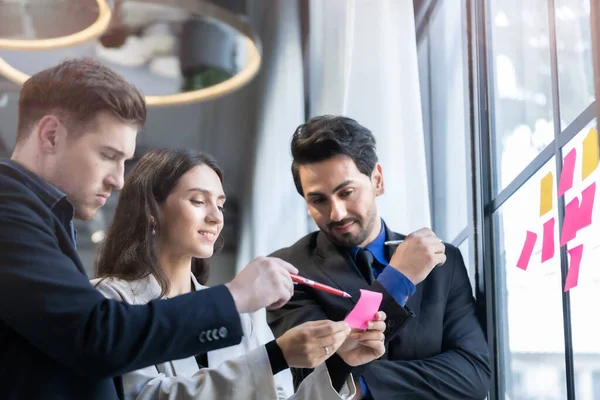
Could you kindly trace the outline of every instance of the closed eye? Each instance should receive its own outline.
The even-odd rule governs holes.
[[[192,200],[194,199],[190,200],[192,204],[196,205],[200,205],[205,204],[204,201],[198,200]]]
[[[313,199],[312,203],[315,204],[320,204],[324,202],[325,200],[322,198],[317,198]]]
[[[102,157],[107,160],[113,161],[116,160],[117,156],[118,155],[114,154],[101,153]]]

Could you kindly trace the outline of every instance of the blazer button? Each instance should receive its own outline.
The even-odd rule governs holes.
[[[227,328],[223,327],[221,327],[218,331],[219,336],[222,338],[226,338],[228,336],[228,332]]]
[[[388,322],[387,320],[387,325],[391,328],[393,328],[396,324],[394,320],[389,320]]]
[[[206,331],[203,331],[199,334],[198,339],[201,343],[205,343],[205,341]]]
[[[221,338],[218,335],[218,329],[213,329],[212,334],[213,339],[215,340],[219,340]]]

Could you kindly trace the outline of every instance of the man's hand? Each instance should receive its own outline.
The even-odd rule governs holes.
[[[350,333],[350,329],[347,323],[343,321],[337,322],[327,320],[306,322],[291,329],[275,340],[283,353],[289,367],[304,368],[314,368],[321,364],[337,351],[340,346],[346,339]]]
[[[379,311],[373,321],[368,322],[368,329],[364,331],[360,330],[353,330],[350,335],[337,351],[338,355],[343,359],[345,363],[351,366],[358,366],[372,361],[380,357],[385,353],[384,337],[386,315],[383,311]]]
[[[274,308],[278,308],[284,305],[292,296],[294,292],[294,286],[289,274],[297,274],[298,270],[290,264],[278,258],[266,257],[258,257],[253,260],[230,282],[226,284],[232,295],[238,312],[243,313],[249,313],[254,312],[264,307]]]
[[[403,274],[415,285],[423,281],[429,274],[435,266],[444,264],[446,260],[445,247],[441,240],[429,228],[423,228],[408,235],[396,249],[389,264],[391,266]]]

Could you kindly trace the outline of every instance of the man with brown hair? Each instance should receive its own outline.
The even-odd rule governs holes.
[[[298,271],[279,259],[259,258],[252,261],[232,282],[167,300],[152,301],[147,305],[128,305],[119,301],[107,299],[90,284],[75,248],[75,233],[72,223],[73,217],[85,220],[92,218],[114,189],[119,189],[123,186],[125,160],[133,156],[137,133],[145,123],[146,109],[144,98],[137,89],[103,65],[87,59],[67,60],[55,67],[42,71],[25,82],[20,95],[17,143],[10,161],[0,162],[0,383],[3,399],[108,399],[124,398],[120,374],[169,360],[175,360],[240,343],[243,334],[239,313],[252,312],[266,306],[279,307],[294,293],[290,274]]]

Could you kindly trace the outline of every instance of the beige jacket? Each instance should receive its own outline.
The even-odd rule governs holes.
[[[128,373],[123,376],[124,389],[127,400],[181,400],[186,399],[251,400],[289,399],[300,400],[341,400],[351,399],[357,392],[351,375],[339,393],[334,390],[325,363],[318,367],[302,383],[295,394],[290,397],[277,383],[272,373],[267,353],[254,331],[252,320],[248,314],[240,314],[244,335],[240,344],[207,353],[209,368],[199,369],[194,357],[167,362]],[[95,279],[91,281],[105,297],[124,301],[130,304],[144,304],[159,297],[160,287],[152,275],[136,281],[127,281],[110,278],[102,281]],[[196,290],[206,289],[192,275],[192,280]]]

